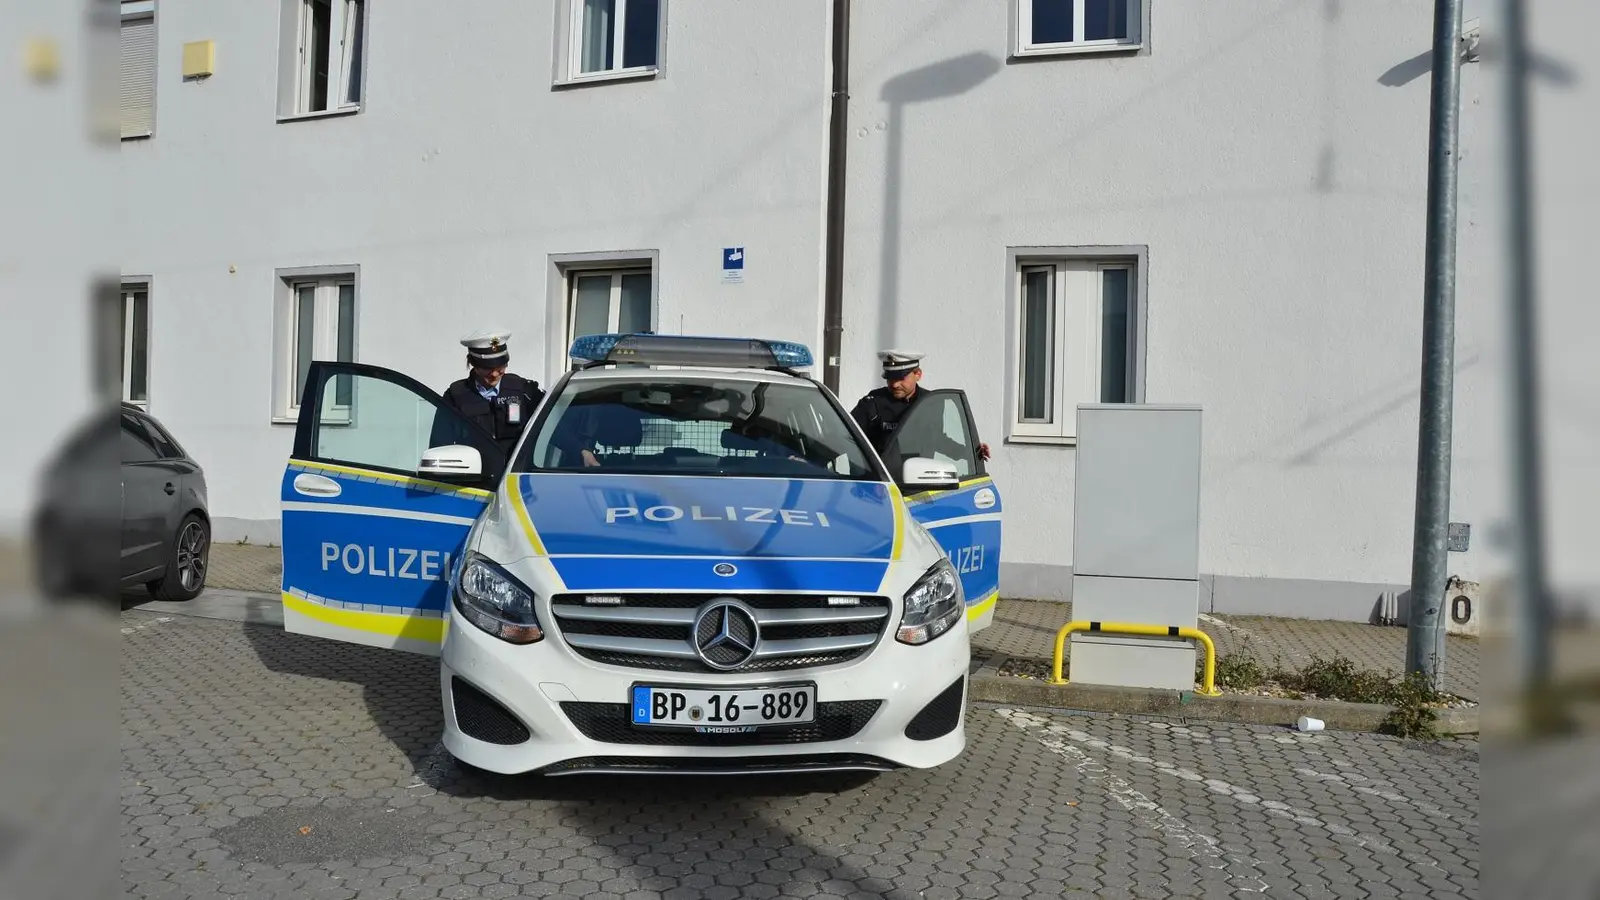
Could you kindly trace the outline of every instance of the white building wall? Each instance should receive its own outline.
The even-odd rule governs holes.
[[[819,17],[780,21],[738,0],[696,0],[669,4],[661,79],[552,90],[553,4],[497,0],[461,5],[370,4],[366,106],[358,115],[281,123],[276,118],[278,3],[229,5],[163,0],[159,12],[161,71],[155,137],[123,145],[126,205],[141,212],[127,242],[125,272],[153,277],[151,407],[206,465],[219,535],[275,541],[279,483],[294,427],[271,423],[274,272],[287,266],[360,265],[356,359],[405,371],[440,389],[465,373],[460,335],[488,325],[512,329],[512,370],[547,383],[564,367],[564,338],[548,292],[552,255],[623,251],[657,254],[660,330],[770,333],[815,342],[819,333],[823,141],[826,124],[826,21]],[[217,74],[202,82],[181,81],[181,44],[196,38],[217,42]],[[746,285],[720,283],[720,248],[741,243],[750,249]]]
[[[1072,447],[1007,442],[1006,414],[1014,404],[1007,248],[1112,244],[1145,249],[1144,399],[1204,405],[1203,609],[1365,619],[1381,592],[1409,581],[1425,222],[1430,2],[1162,3],[1149,15],[1146,48],[1134,53],[1012,61],[1010,0],[853,5],[843,396],[849,401],[875,384],[874,350],[895,344],[927,351],[927,384],[967,389],[1008,507],[1003,586],[1011,596],[1065,597],[1071,580]],[[359,265],[358,360],[402,369],[439,388],[460,375],[458,335],[489,323],[513,329],[513,370],[548,382],[563,364],[551,259],[561,254],[635,251],[656,257],[660,331],[768,334],[820,343],[828,8],[715,0],[669,0],[662,78],[552,91],[553,7],[501,0],[435,7],[382,4],[371,12],[365,109],[353,117],[277,122],[278,10],[162,0],[156,137],[123,143],[124,208],[138,211],[127,237],[123,272],[153,277],[152,409],[206,462],[221,539],[276,540],[277,490],[293,427],[270,423],[274,271],[288,266]],[[1484,576],[1492,529],[1503,512],[1499,363],[1497,234],[1480,154],[1495,135],[1483,101],[1489,72],[1473,64],[1463,69],[1463,158],[1453,519],[1474,525],[1471,552],[1450,555],[1454,574]],[[1595,487],[1589,418],[1555,415],[1565,486]],[[1537,31],[1583,79],[1582,13],[1542,6]],[[182,42],[216,40],[218,73],[193,84],[177,78]],[[1567,233],[1550,239],[1543,262],[1574,274],[1583,249]],[[720,283],[719,248],[747,247],[746,284]],[[1595,130],[1557,91],[1569,141]],[[1567,379],[1595,371],[1588,355],[1548,362]],[[1566,562],[1588,556],[1569,530],[1551,529]],[[1591,173],[1565,214],[1569,226],[1595,196]],[[1583,317],[1544,320],[1553,344]],[[1578,523],[1585,507],[1565,498],[1551,514]],[[1594,580],[1581,563],[1565,576]]]
[[[1409,581],[1423,282],[1429,77],[1391,87],[1379,81],[1390,69],[1428,49],[1432,3],[1157,3],[1143,52],[1008,61],[1009,3],[997,1],[941,6],[932,26],[894,51],[877,72],[853,82],[849,293],[859,328],[846,334],[847,357],[863,361],[880,345],[909,345],[927,352],[927,382],[971,391],[1007,505],[1008,592],[1064,596],[1072,542],[1073,448],[1005,443],[1011,393],[1007,247],[1137,244],[1148,249],[1145,400],[1204,406],[1202,572],[1215,574],[1216,609],[1365,617],[1384,587]],[[1457,384],[1455,519],[1483,524],[1476,479],[1493,426],[1475,414],[1477,382]],[[863,4],[854,23],[857,54],[895,45],[908,23],[885,8]],[[1465,285],[1457,362],[1469,372],[1490,336],[1474,311],[1485,295]],[[1481,73],[1472,65],[1463,74],[1464,115],[1475,116]],[[1476,576],[1475,551],[1450,557],[1457,574]],[[869,367],[853,368],[851,390],[868,387]],[[935,97],[895,109],[894,96]],[[968,71],[976,85],[951,95]],[[1463,215],[1467,242],[1479,223]]]

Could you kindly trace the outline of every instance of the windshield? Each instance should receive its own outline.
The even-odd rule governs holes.
[[[675,381],[610,379],[570,382],[551,405],[534,440],[526,442],[516,466],[519,471],[588,471],[652,474],[875,480],[878,476],[835,406],[814,385],[713,379]]]

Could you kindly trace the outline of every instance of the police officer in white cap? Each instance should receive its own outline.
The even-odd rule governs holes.
[[[884,454],[890,439],[898,429],[902,420],[919,396],[918,385],[922,375],[920,364],[924,354],[919,352],[899,349],[890,349],[878,352],[885,386],[871,391],[856,404],[851,414],[880,454]],[[986,460],[990,457],[987,444],[979,444],[978,451],[979,457]]]
[[[451,384],[443,394],[445,403],[492,434],[508,457],[544,394],[538,383],[508,372],[510,331],[484,331],[465,337],[460,341],[467,349],[468,376]]]

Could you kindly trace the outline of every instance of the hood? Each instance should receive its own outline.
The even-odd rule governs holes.
[[[886,484],[835,480],[548,473],[519,475],[515,490],[539,543],[570,590],[789,591],[831,590],[858,593],[877,591],[909,517],[897,525],[896,506]]]

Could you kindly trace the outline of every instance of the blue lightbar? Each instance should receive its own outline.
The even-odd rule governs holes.
[[[743,338],[646,334],[588,334],[574,340],[568,355],[574,360],[590,364],[609,363],[618,364],[696,366],[727,368],[770,368],[799,369],[814,366],[813,358],[808,346],[796,342]]]

